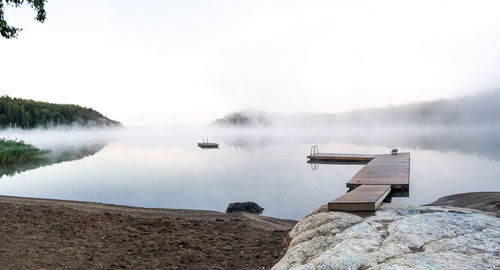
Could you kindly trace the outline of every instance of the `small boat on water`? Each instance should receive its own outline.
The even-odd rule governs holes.
[[[208,142],[208,139],[204,139],[203,142],[199,143],[197,143],[198,147],[203,148],[218,148],[219,144],[218,143]]]

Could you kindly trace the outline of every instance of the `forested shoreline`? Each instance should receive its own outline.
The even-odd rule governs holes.
[[[51,127],[65,125],[98,126],[121,126],[119,122],[110,119],[93,109],[71,104],[58,104],[36,101],[28,99],[12,98],[6,95],[0,97],[0,128],[12,127],[25,128],[25,129],[39,127]]]
[[[243,111],[233,112],[211,123],[217,126],[242,127],[296,126],[303,127],[310,126],[327,127],[350,126],[377,127],[412,126],[463,126],[484,125],[497,126],[500,122],[500,107],[497,103],[500,99],[500,88],[467,96],[429,101],[424,101],[398,105],[393,105],[384,107],[359,109],[341,113],[307,113],[285,114],[249,111]]]

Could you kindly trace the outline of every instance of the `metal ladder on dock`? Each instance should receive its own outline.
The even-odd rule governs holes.
[[[319,155],[319,149],[317,145],[313,145],[312,147],[311,145],[310,156],[316,155]]]

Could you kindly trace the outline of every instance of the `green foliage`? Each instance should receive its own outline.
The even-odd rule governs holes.
[[[47,0],[0,0],[0,35],[7,39],[13,38],[17,38],[18,32],[22,30],[21,28],[17,28],[8,24],[5,19],[4,14],[4,6],[9,5],[16,7],[16,8],[20,6],[25,2],[29,4],[29,6],[35,10],[37,14],[35,18],[38,21],[42,23],[45,21],[46,17],[45,2],[46,4]]]
[[[6,96],[0,96],[0,128],[11,127],[29,128],[40,127],[50,127],[62,125],[78,124],[84,126],[115,126],[120,125],[120,123],[109,119],[93,109],[83,107],[76,105],[56,104],[23,99],[13,98]]]
[[[43,155],[48,153],[51,151],[45,150],[41,150],[29,144],[26,144],[22,141],[16,141],[12,140],[0,139],[0,163],[6,165],[4,164],[9,164],[21,162],[31,161],[40,159]]]
[[[59,146],[58,149],[40,157],[39,159],[31,160],[26,162],[22,162],[5,164],[0,164],[0,179],[4,176],[12,176],[18,173],[34,169],[64,162],[77,160],[82,159],[86,157],[91,156],[103,149],[106,144],[96,144],[94,145],[88,145],[73,147],[73,146],[61,149]]]

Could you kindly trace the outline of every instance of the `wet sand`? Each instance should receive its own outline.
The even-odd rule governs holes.
[[[139,208],[95,203],[0,196],[0,269],[192,269],[268,269],[280,259],[288,247],[288,233],[297,221],[257,216],[246,213],[235,213],[229,214],[209,211]]]

